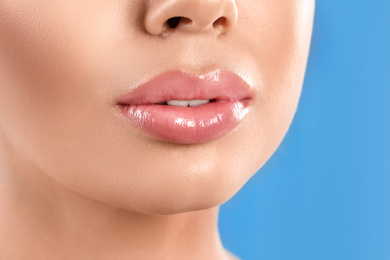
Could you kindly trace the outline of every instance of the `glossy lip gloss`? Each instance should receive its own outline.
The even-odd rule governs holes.
[[[182,71],[169,71],[159,75],[130,92],[123,95],[118,102],[124,115],[131,124],[155,138],[163,141],[182,144],[192,144],[208,142],[227,134],[237,127],[241,121],[249,111],[251,101],[254,97],[253,90],[239,75],[226,70],[217,70],[201,76]],[[192,107],[177,106],[167,101],[185,101],[201,99],[204,104]]]

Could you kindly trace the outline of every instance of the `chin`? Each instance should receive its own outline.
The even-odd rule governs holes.
[[[162,183],[152,188],[146,187],[142,190],[134,191],[129,194],[125,191],[115,193],[115,202],[111,201],[105,201],[109,204],[133,212],[150,215],[170,215],[213,208],[222,204],[234,196],[247,180],[242,179],[239,174],[234,175],[226,175],[225,171],[223,175],[214,172],[184,183],[180,179],[176,179],[173,183]]]
[[[137,209],[137,212],[144,214],[151,215],[171,215],[183,213],[196,211],[205,210],[217,207],[225,202],[232,197],[235,193],[231,194],[225,194],[225,196],[220,196],[211,194],[208,198],[198,197],[196,196],[192,197],[187,195],[185,199],[179,199],[180,195],[170,198],[172,197],[161,198],[156,201],[151,201],[142,206],[142,208]]]

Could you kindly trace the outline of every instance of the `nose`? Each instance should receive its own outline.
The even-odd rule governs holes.
[[[235,1],[236,0],[150,0],[144,23],[146,31],[152,35],[166,35],[175,30],[179,30],[185,32],[190,33],[211,32],[216,35],[226,34],[236,25],[238,17],[237,7]]]

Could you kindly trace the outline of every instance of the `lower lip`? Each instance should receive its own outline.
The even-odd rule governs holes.
[[[126,105],[122,106],[122,112],[132,125],[140,129],[156,139],[168,142],[183,144],[192,144],[209,142],[227,134],[236,128],[249,111],[248,100],[241,101],[223,101],[211,103],[196,107],[186,107],[150,104],[151,105]]]

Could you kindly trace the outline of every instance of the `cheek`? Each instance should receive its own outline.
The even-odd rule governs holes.
[[[9,1],[0,2],[0,81],[0,130],[19,153],[29,159],[32,163],[59,180],[64,179],[75,186],[81,185],[84,172],[97,167],[99,160],[103,162],[110,143],[107,137],[109,133],[115,136],[115,132],[107,106],[102,105],[95,83],[94,72],[99,57],[92,57],[93,53],[98,53],[95,46],[106,47],[94,44],[90,39],[98,39],[90,34],[99,33],[94,31],[93,21],[100,13],[90,11],[92,4],[87,1],[75,1],[66,6],[64,2],[34,1],[29,2]],[[90,177],[82,183],[91,187],[102,176],[98,174]],[[105,28],[110,27],[110,22],[107,22]],[[83,13],[86,9],[92,13]],[[107,164],[102,166],[108,168]],[[73,4],[73,8],[68,7]]]
[[[241,28],[247,28],[243,30],[240,39],[246,39],[242,41],[254,56],[257,62],[258,74],[258,93],[254,109],[248,118],[247,131],[248,135],[247,142],[253,144],[248,149],[251,153],[252,158],[250,164],[260,168],[276,150],[289,128],[297,107],[302,87],[309,49],[314,11],[314,1],[310,0],[290,1],[260,1],[240,2],[245,13],[243,16],[249,19],[241,21]],[[259,20],[259,16],[264,17]]]
[[[34,153],[37,144],[44,146],[67,140],[70,147],[74,145],[71,140],[76,140],[80,132],[87,131],[84,124],[88,122],[92,126],[98,126],[96,117],[91,117],[92,113],[103,115],[105,111],[100,111],[97,100],[100,94],[95,87],[97,78],[93,77],[96,73],[96,65],[102,62],[96,54],[106,46],[97,44],[89,39],[99,39],[96,34],[104,32],[108,39],[114,32],[108,33],[108,29],[114,21],[107,19],[105,26],[101,26],[98,31],[92,29],[97,27],[94,23],[102,14],[93,9],[93,4],[89,1],[58,2],[40,1],[6,1],[0,3],[0,64],[0,115],[2,130],[24,150]],[[105,8],[100,5],[100,10],[113,11]]]

